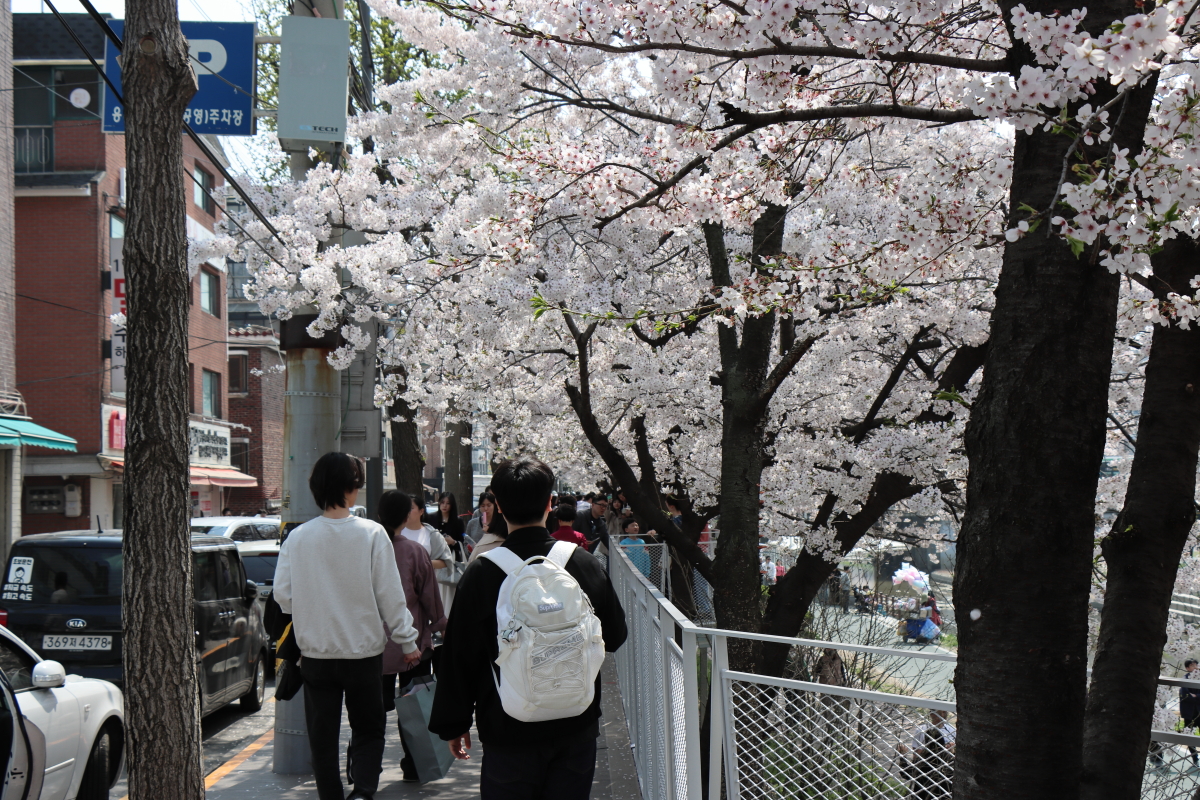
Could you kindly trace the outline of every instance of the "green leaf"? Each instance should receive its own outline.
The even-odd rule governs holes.
[[[1073,254],[1077,259],[1081,256],[1086,247],[1086,243],[1073,237],[1067,236],[1067,240]]]

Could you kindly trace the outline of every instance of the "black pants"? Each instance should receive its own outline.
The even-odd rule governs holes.
[[[517,747],[484,744],[480,786],[481,800],[587,800],[590,795],[596,763],[597,741],[594,728],[578,736],[570,737],[554,743]]]
[[[349,772],[356,789],[370,796],[377,790],[384,752],[385,716],[381,683],[382,655],[361,659],[303,659],[305,713],[314,773],[320,800],[343,800],[344,792],[341,778],[339,737],[343,697],[352,733],[348,754]]]
[[[396,706],[397,689],[401,693],[417,678],[433,675],[432,664],[432,659],[426,659],[417,666],[405,672],[397,674],[386,674],[382,676],[382,686],[385,711],[394,711]],[[404,731],[400,727],[400,738],[404,755],[401,761],[402,774],[406,777],[416,777],[416,770],[410,756]]]

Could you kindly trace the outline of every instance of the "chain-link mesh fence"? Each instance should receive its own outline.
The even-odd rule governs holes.
[[[934,648],[915,651],[883,646],[894,640],[893,621],[882,615],[854,615],[830,607],[828,629],[857,643],[758,635],[707,628],[685,618],[666,597],[671,588],[665,546],[644,548],[648,563],[639,565],[629,547],[619,547],[611,554],[610,573],[629,622],[629,639],[616,655],[619,683],[641,790],[646,800],[682,800],[700,797],[700,782],[707,779],[710,798],[726,800],[859,800],[893,798],[950,800],[957,732],[953,685],[954,654]],[[1142,794],[1143,800],[1195,800],[1200,797],[1200,737],[1154,730],[1147,755]],[[785,678],[776,678],[730,670],[728,656],[729,639],[751,639],[789,647]],[[699,721],[706,706],[710,716],[709,739],[701,743]],[[710,753],[708,776],[701,776],[700,747]],[[1172,686],[1197,682],[1163,679]]]

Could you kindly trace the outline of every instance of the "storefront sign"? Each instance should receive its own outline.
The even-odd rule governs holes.
[[[228,428],[200,423],[190,423],[189,427],[190,445],[190,453],[189,460],[191,464],[231,467],[230,455],[230,432]]]

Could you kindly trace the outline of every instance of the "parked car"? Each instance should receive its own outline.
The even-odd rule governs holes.
[[[231,516],[229,517],[198,517],[191,520],[190,526],[193,534],[203,534],[226,537],[236,542],[259,541],[278,541],[280,537],[280,517],[245,517]]]
[[[281,545],[274,541],[254,541],[252,542],[241,542],[237,545],[248,579],[254,581],[258,588],[257,602],[265,620],[266,604],[273,590],[273,581]],[[270,644],[267,673],[271,675],[275,657],[275,644],[273,640]]]
[[[67,675],[62,663],[42,659],[14,634],[0,627],[0,740],[9,743],[0,749],[6,779],[0,791],[3,800],[30,798],[41,800],[107,800],[121,770],[124,741],[123,699],[119,688],[106,681]]]
[[[25,640],[39,655],[60,661],[69,672],[122,684],[121,582],[122,576],[121,531],[80,531],[25,536],[13,543],[0,597],[0,623]],[[193,575],[195,594],[196,654],[199,673],[202,714],[207,714],[237,699],[248,711],[257,711],[262,705],[265,689],[266,657],[269,647],[257,596],[257,584],[247,579],[235,542],[223,536],[192,536]]]

